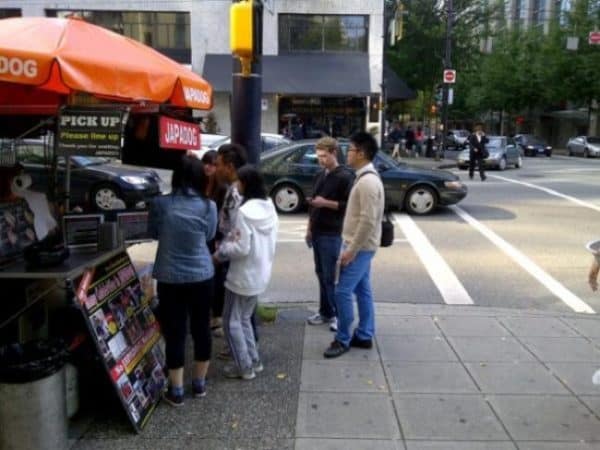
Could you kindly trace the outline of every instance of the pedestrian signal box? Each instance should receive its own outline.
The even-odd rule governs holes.
[[[230,46],[232,54],[242,59],[251,59],[254,53],[253,24],[253,1],[244,0],[231,5],[230,10]]]

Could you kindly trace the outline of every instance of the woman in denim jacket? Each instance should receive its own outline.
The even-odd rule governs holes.
[[[192,388],[194,397],[206,396],[205,379],[211,355],[210,310],[214,288],[214,270],[207,244],[215,235],[217,219],[216,205],[204,195],[207,181],[201,160],[185,155],[172,174],[172,194],[155,198],[150,208],[149,225],[153,238],[158,239],[158,247],[152,276],[158,281],[159,315],[166,346],[166,359],[169,372],[170,388],[163,398],[173,406],[183,405],[183,376],[185,343],[188,315],[190,319],[190,329],[194,343],[194,361]]]

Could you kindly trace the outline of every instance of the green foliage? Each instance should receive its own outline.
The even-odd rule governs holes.
[[[600,0],[573,0],[573,10],[550,25],[546,33],[539,27],[508,29],[505,25],[504,1],[454,0],[455,18],[452,36],[452,65],[457,71],[457,81],[454,87],[454,103],[450,109],[450,119],[473,118],[488,111],[504,111],[515,114],[533,110],[564,107],[567,102],[588,107],[594,99],[600,99],[600,86],[598,69],[600,65],[600,46],[591,46],[586,42],[589,31],[600,28]],[[441,82],[446,24],[446,15],[442,6],[446,2],[435,0],[413,0],[406,3],[405,34],[399,44],[390,51],[388,59],[394,69],[414,89],[420,91],[419,99],[424,103],[430,104],[436,85]],[[569,36],[579,37],[579,48],[575,51],[567,50],[566,43]],[[480,43],[492,41],[492,51],[487,53],[480,52]]]

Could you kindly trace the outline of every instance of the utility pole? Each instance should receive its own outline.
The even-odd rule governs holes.
[[[383,0],[383,18],[382,41],[382,56],[381,63],[382,65],[381,80],[380,111],[381,109],[380,118],[380,125],[379,146],[381,150],[383,150],[385,141],[385,124],[387,105],[387,93],[386,89],[387,87],[385,75],[385,68],[387,41],[387,35],[389,19],[393,14],[397,5],[396,0],[388,9],[388,0]]]
[[[231,126],[231,142],[242,145],[246,149],[249,163],[258,165],[260,161],[261,143],[261,109],[262,87],[262,67],[263,5],[262,0],[237,1],[233,0],[233,5],[238,4],[236,22],[231,22],[232,46],[232,53],[238,57],[233,60],[232,77]]]
[[[447,25],[446,26],[445,52],[444,61],[444,69],[452,69],[451,57],[452,43],[451,39],[452,35],[453,15],[453,0],[446,0]],[[449,107],[448,103],[449,95],[449,83],[444,81],[443,86],[442,109],[442,122],[443,126],[442,143],[442,151],[447,147],[447,143],[448,136],[447,132],[448,126],[448,111]],[[435,159],[439,161],[440,157],[439,148],[436,152]]]

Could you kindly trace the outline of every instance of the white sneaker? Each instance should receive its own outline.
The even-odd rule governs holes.
[[[329,320],[329,327],[330,331],[335,332],[339,331],[338,330],[338,324],[337,317],[334,317]]]
[[[594,385],[600,385],[600,369],[599,369],[593,374],[592,379],[592,381]]]
[[[307,318],[307,322],[311,325],[321,325],[327,322],[327,321],[321,314],[317,313]]]
[[[253,361],[253,366],[252,366],[255,373],[261,373],[264,369],[264,367],[261,361],[259,360],[254,362]]]

